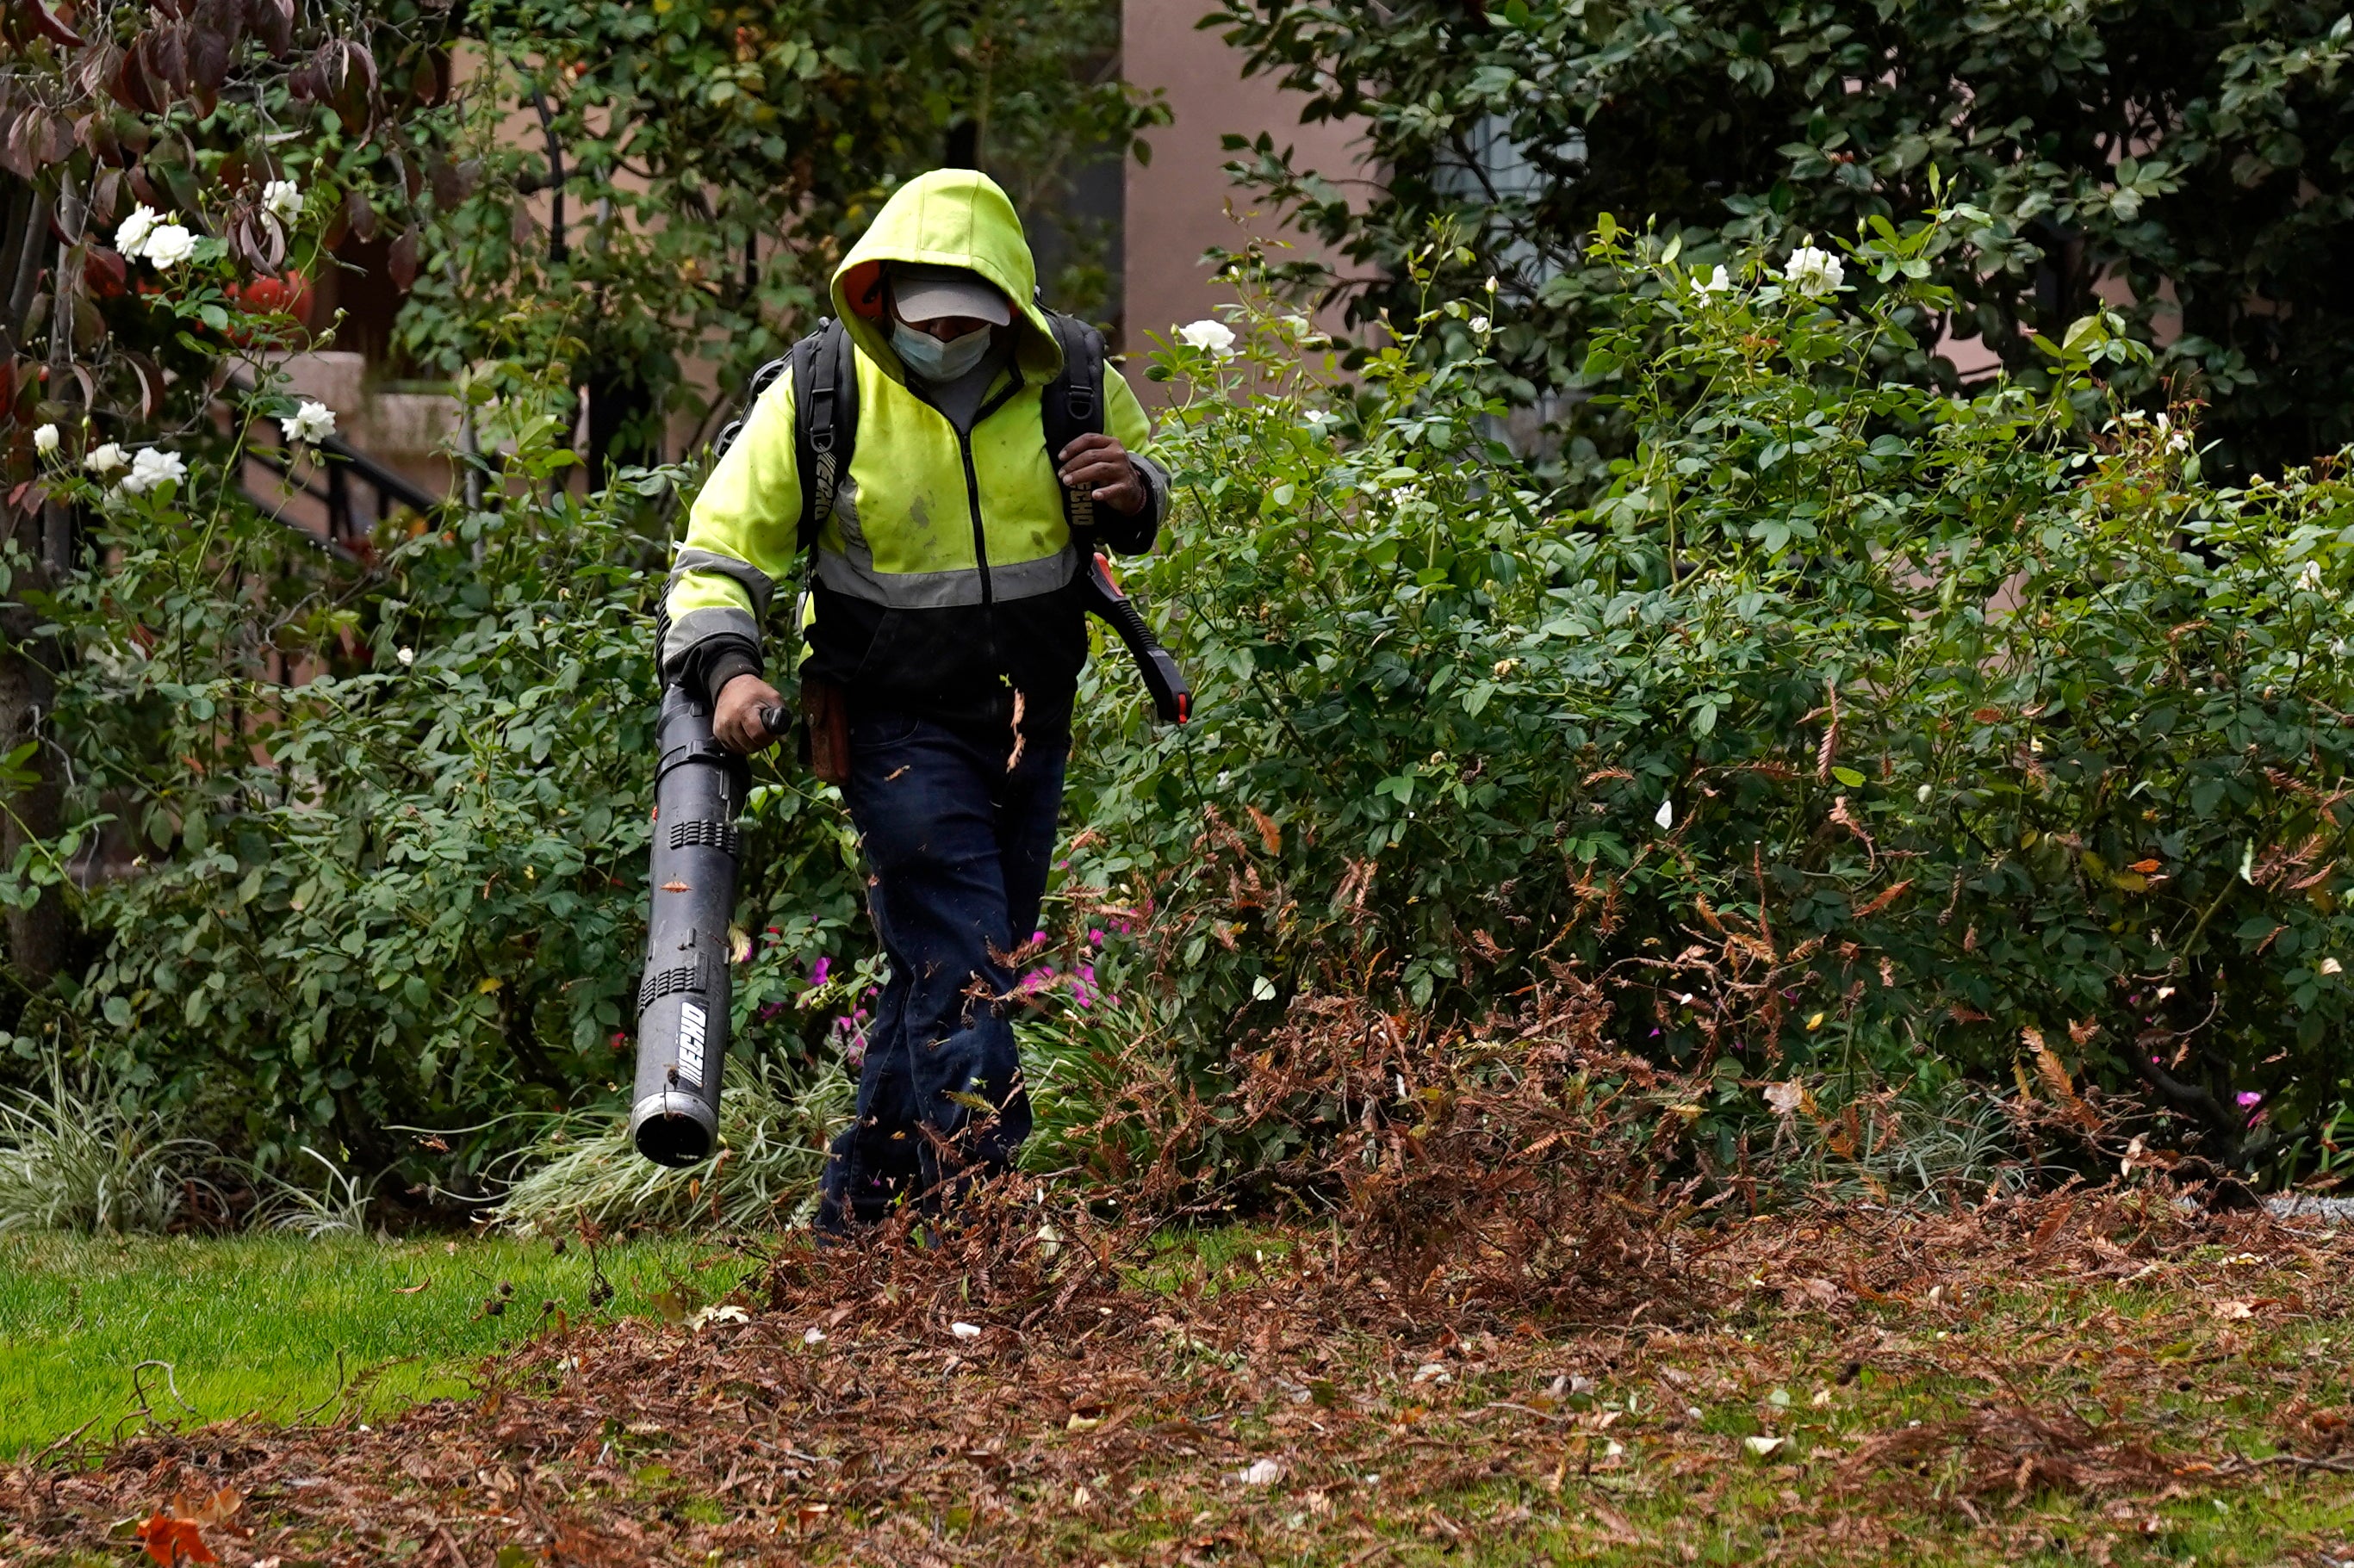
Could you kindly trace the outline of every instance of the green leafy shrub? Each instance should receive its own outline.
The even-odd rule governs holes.
[[[2332,467],[2239,490],[2206,485],[2185,425],[2106,411],[2100,377],[2145,357],[2105,316],[2043,344],[2049,375],[1956,397],[1885,376],[1951,298],[1918,265],[1967,207],[1903,229],[1879,223],[1840,263],[1877,286],[1867,308],[1828,275],[1735,256],[1723,277],[1681,266],[1675,244],[1602,224],[1588,263],[1614,272],[1626,312],[1583,367],[1586,384],[1639,438],[1586,504],[1531,492],[1492,436],[1502,405],[1486,397],[1494,293],[1426,305],[1350,385],[1303,369],[1299,320],[1250,305],[1236,354],[1181,344],[1161,365],[1185,389],[1164,440],[1182,497],[1176,547],[1147,570],[1146,588],[1202,688],[1189,734],[1148,734],[1099,667],[1076,793],[1089,828],[1075,873],[1154,915],[1123,960],[1183,1032],[1203,1089],[1301,993],[1366,989],[1446,1019],[1493,1012],[1562,965],[1608,980],[1619,1002],[1613,1033],[1652,1058],[1713,1069],[1723,1105],[1756,1107],[1741,1086],[1818,1063],[1864,1063],[1891,1076],[2032,1070],[2044,1052],[2155,1094],[2228,1157],[2251,1161],[2344,1096],[2347,781],[2354,681],[2344,641],[2354,513]],[[1468,355],[1417,353],[1438,332],[1469,340]]]
[[[418,366],[451,376],[516,332],[567,340],[577,383],[589,388],[587,456],[596,465],[663,452],[675,414],[698,442],[720,419],[723,399],[825,313],[830,271],[896,184],[942,162],[987,169],[1061,242],[1061,273],[1044,280],[1068,308],[1102,308],[1101,236],[1057,210],[1076,170],[1090,158],[1120,159],[1164,111],[1100,68],[1118,52],[1119,7],[1107,0],[928,0],[879,8],[788,1],[726,16],[696,6],[616,6],[577,0],[518,0],[464,12],[463,28],[478,47],[421,154],[433,193],[420,269],[399,321],[398,343]],[[545,205],[551,185],[572,196],[570,207]],[[535,121],[532,135],[516,134],[518,115]],[[709,382],[693,371],[698,358],[717,373]]]
[[[1496,383],[1522,399],[1572,391],[1595,334],[1608,328],[1622,278],[1585,243],[1604,212],[1650,214],[1705,267],[1882,219],[1902,224],[1959,198],[1981,216],[1944,228],[1916,264],[1949,290],[1937,324],[2031,381],[2048,368],[2037,342],[2096,309],[2118,308],[2131,335],[2159,347],[2154,365],[2116,366],[2119,386],[2156,408],[2176,383],[2210,400],[2222,468],[2274,473],[2354,439],[2348,295],[2336,280],[2354,133],[2343,87],[2354,31],[2336,6],[2134,0],[2057,9],[1904,0],[1763,8],[1724,0],[1662,6],[1522,0],[1468,6],[1443,0],[1224,0],[1216,18],[1250,65],[1305,94],[1304,115],[1348,123],[1377,186],[1305,168],[1274,137],[1228,138],[1237,173],[1352,261],[1347,284],[1364,317],[1414,308],[1408,262],[1437,217],[1459,221],[1471,254],[1446,270],[1458,289],[1500,272],[1511,318],[1495,338]],[[1949,354],[1935,329],[1920,334],[1907,375],[1954,379],[1969,351]],[[1592,404],[1556,406],[1584,432]]]
[[[133,495],[61,475],[57,482],[91,507],[101,570],[73,578],[43,603],[78,654],[61,686],[58,721],[75,763],[76,826],[10,874],[10,897],[60,881],[86,846],[133,860],[77,895],[82,919],[106,941],[71,996],[86,1050],[122,1080],[175,1105],[203,1101],[224,1140],[271,1170],[314,1144],[374,1172],[396,1167],[461,1190],[517,1139],[516,1112],[562,1113],[619,1092],[642,958],[654,694],[649,627],[669,512],[688,472],[644,471],[585,499],[555,486],[573,456],[553,443],[555,385],[520,372],[475,387],[486,439],[508,450],[484,505],[385,535],[361,571],[331,569],[237,498],[217,461],[196,452],[184,479]],[[859,913],[834,818],[771,802],[756,815],[750,908],[790,893],[791,916],[771,921],[737,999],[748,1048],[800,1049],[801,1015],[763,1027]],[[426,1143],[429,1129],[471,1128],[452,1150]],[[773,784],[768,794],[800,801],[799,785]]]
[[[1589,260],[1617,274],[1626,315],[1585,365],[1589,391],[1640,438],[1585,501],[1537,489],[1500,446],[1486,354],[1425,354],[1430,334],[1493,342],[1499,291],[1428,302],[1349,380],[1303,320],[1256,303],[1237,311],[1238,345],[1196,331],[1160,363],[1183,393],[1164,434],[1181,499],[1173,548],[1141,569],[1145,594],[1200,684],[1199,718],[1184,732],[1150,730],[1117,661],[1089,674],[1071,800],[1077,832],[1051,901],[1064,968],[1096,967],[1028,1023],[1048,1128],[1035,1159],[1158,1160],[1091,1128],[1144,1095],[1199,1103],[1188,1146],[1223,1171],[1282,1168],[1341,1112],[1311,1088],[1220,1127],[1235,1065],[1324,996],[1362,993],[1416,1028],[1459,1029],[1490,1057],[1533,986],[1575,977],[1611,1000],[1610,1039],[1706,1085],[1700,1156],[1731,1165],[1764,1082],[1840,1066],[1893,1080],[2080,1072],[2150,1089],[2225,1157],[2253,1165],[2306,1150],[2343,1091],[2345,874],[2347,489],[2329,469],[2238,490],[2207,484],[2187,426],[2109,410],[2104,381],[2141,352],[2101,316],[2047,345],[2048,376],[1956,398],[1892,376],[1947,300],[1916,264],[1965,208],[1798,265],[1687,269],[1672,242],[1603,227]],[[60,880],[93,834],[136,835],[146,863],[75,895],[108,946],[71,996],[83,1041],[128,1083],[240,1109],[235,1141],[268,1167],[305,1148],[457,1186],[494,1171],[546,1117],[615,1107],[640,945],[652,679],[645,630],[664,524],[695,476],[655,470],[585,498],[560,491],[550,378],[509,367],[469,394],[505,467],[484,503],[382,545],[364,581],[291,562],[281,534],[222,501],[210,461],[141,496],[97,497],[108,567],[42,601],[80,652],[61,701],[80,826],[13,870],[8,895]],[[780,1104],[831,1080],[829,1037],[875,981],[855,842],[832,791],[769,761],[751,803],[736,1019]],[[472,1128],[448,1151],[409,1128]],[[814,1159],[813,1122],[777,1149]]]

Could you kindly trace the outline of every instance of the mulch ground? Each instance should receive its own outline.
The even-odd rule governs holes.
[[[185,1559],[247,1565],[767,1563],[1020,1564],[1451,1562],[2297,1562],[2354,1560],[2354,1437],[2342,1348],[2354,1326],[2354,1239],[2321,1224],[2234,1213],[2191,1218],[2149,1195],[2073,1192],[1936,1215],[1850,1208],[1750,1219],[1692,1218],[1588,1321],[1549,1294],[1526,1316],[1443,1262],[1413,1279],[1323,1230],[1276,1230],[1196,1248],[1120,1254],[1079,1216],[1029,1217],[984,1249],[781,1255],[736,1299],[679,1324],[560,1324],[483,1371],[483,1392],[377,1424],[154,1431],[108,1451],[66,1450],[0,1474],[0,1561],[30,1564]]]

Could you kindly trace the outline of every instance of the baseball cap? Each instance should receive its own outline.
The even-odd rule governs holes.
[[[966,270],[943,266],[900,264],[888,268],[894,302],[901,318],[912,323],[951,317],[970,317],[1000,325],[1009,324],[1013,316],[1005,295]]]

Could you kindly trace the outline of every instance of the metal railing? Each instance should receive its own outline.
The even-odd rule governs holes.
[[[321,479],[317,483],[301,475],[283,449],[249,445],[246,457],[278,476],[283,484],[322,504],[327,522],[326,543],[348,550],[351,544],[363,538],[399,505],[426,514],[441,503],[415,482],[334,435],[313,443],[320,459]],[[355,502],[363,488],[373,492],[374,510],[364,517]],[[248,486],[247,495],[266,513],[275,514],[277,508]]]

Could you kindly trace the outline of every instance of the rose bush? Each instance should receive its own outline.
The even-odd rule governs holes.
[[[1484,397],[1495,293],[1426,302],[1352,382],[1310,366],[1302,321],[1260,304],[1236,312],[1234,357],[1181,342],[1161,361],[1183,393],[1163,438],[1181,496],[1174,546],[1142,577],[1199,687],[1187,732],[1148,731],[1118,662],[1096,665],[1075,786],[1084,833],[1073,874],[1153,917],[1106,960],[1129,995],[1154,997],[1203,1093],[1303,994],[1350,990],[1476,1023],[1561,965],[1608,980],[1628,1046],[1717,1074],[1724,1108],[1755,1107],[1760,1080],[1842,1065],[1894,1075],[2077,1071],[2144,1090],[2225,1158],[2278,1168],[2347,1093],[2349,753],[2354,681],[2346,649],[2354,499],[2333,466],[2232,490],[2203,482],[2190,418],[2114,412],[2104,384],[2145,354],[2105,316],[2045,343],[2046,376],[1955,397],[1890,376],[1949,300],[1917,264],[1966,207],[1902,229],[1876,222],[1842,254],[1687,270],[1672,241],[1601,223],[1588,265],[1612,270],[1628,308],[1583,367],[1583,385],[1637,436],[1595,495],[1540,494],[1494,439],[1502,406]],[[1439,241],[1415,258],[1424,274],[1464,263]]]

